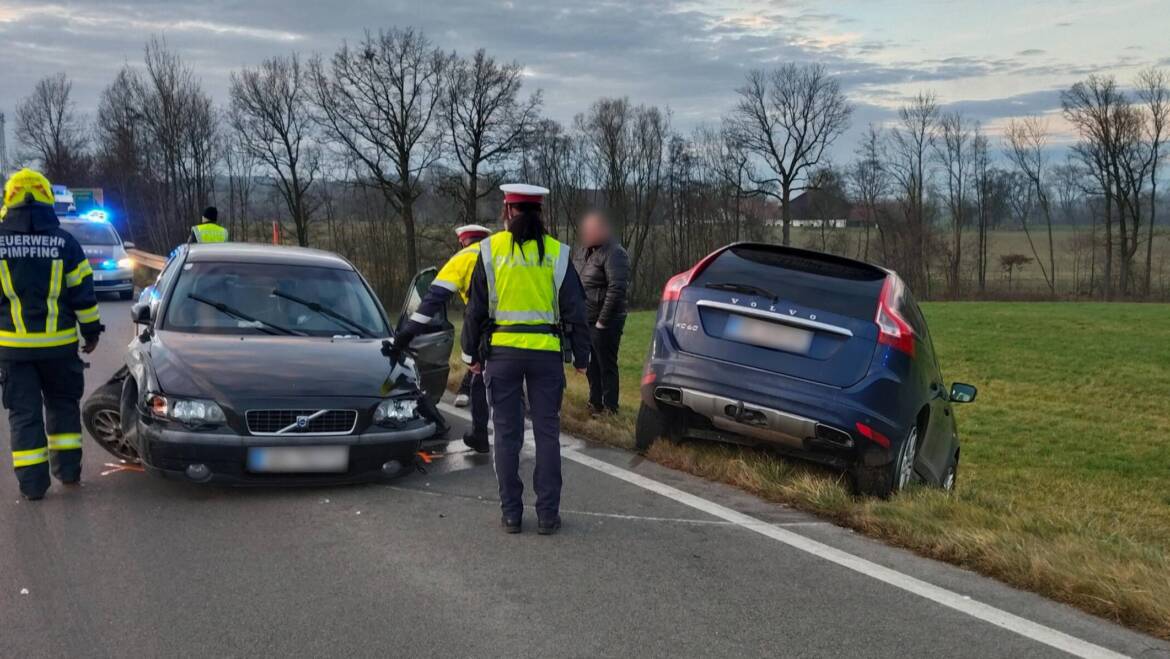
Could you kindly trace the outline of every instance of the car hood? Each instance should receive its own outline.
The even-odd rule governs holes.
[[[390,364],[380,351],[380,339],[334,339],[325,337],[241,336],[163,332],[158,332],[152,344],[150,353],[155,375],[163,392],[175,395],[212,398],[225,401],[243,399],[309,397],[376,397],[385,395],[382,389],[390,372]]]

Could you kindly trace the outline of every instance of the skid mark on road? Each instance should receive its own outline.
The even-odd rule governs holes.
[[[737,526],[760,534],[783,544],[996,626],[1078,657],[1111,659],[1127,656],[1108,649],[903,573],[700,497],[626,469],[582,453],[578,447],[586,446],[584,441],[562,435],[563,458],[652,492]],[[443,404],[443,411],[465,419],[471,416],[456,408]]]

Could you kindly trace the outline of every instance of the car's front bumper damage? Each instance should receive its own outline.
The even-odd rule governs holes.
[[[143,463],[153,471],[181,480],[249,485],[278,484],[325,484],[375,481],[393,477],[408,471],[423,440],[435,435],[436,423],[423,419],[417,419],[398,429],[373,428],[357,435],[335,435],[257,436],[197,431],[160,423],[138,423]],[[348,466],[344,472],[308,473],[257,473],[248,469],[249,450],[253,448],[284,447],[315,447],[320,446],[348,446]]]

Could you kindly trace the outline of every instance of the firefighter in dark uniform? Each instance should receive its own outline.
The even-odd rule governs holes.
[[[553,534],[561,527],[559,508],[562,483],[560,457],[560,411],[565,384],[563,355],[567,355],[580,375],[588,365],[590,346],[582,285],[570,260],[570,248],[547,234],[542,219],[542,203],[548,189],[524,184],[503,185],[505,229],[482,242],[472,279],[462,335],[464,357],[473,372],[485,374],[495,433],[494,460],[505,532],[520,533],[523,510],[523,486],[518,469],[525,431],[523,398],[526,385],[535,442],[535,466],[533,476],[539,534]]]
[[[228,241],[228,232],[226,228],[218,224],[218,212],[217,208],[213,206],[209,206],[203,212],[200,223],[192,228],[192,232],[188,242],[191,243],[219,243]]]
[[[452,256],[438,273],[416,311],[411,315],[402,329],[396,333],[393,342],[393,351],[400,352],[406,350],[417,335],[425,332],[426,328],[454,294],[458,293],[466,304],[472,273],[479,254],[481,240],[490,235],[491,230],[479,225],[467,225],[455,229],[462,249]],[[472,410],[472,429],[464,434],[463,441],[467,446],[480,453],[490,452],[488,432],[489,411],[482,374],[469,373]]]
[[[83,365],[77,353],[79,332],[84,341],[83,351],[90,354],[97,346],[101,325],[90,265],[80,244],[59,225],[50,184],[43,175],[25,168],[12,176],[5,185],[0,236],[0,286],[0,381],[10,426],[12,460],[23,497],[39,501],[50,486],[50,473],[64,484],[78,484],[81,474],[82,430],[79,405],[84,388]]]

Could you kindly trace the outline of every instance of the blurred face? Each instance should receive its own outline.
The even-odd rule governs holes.
[[[588,246],[593,246],[600,245],[608,241],[611,235],[611,229],[608,220],[601,213],[589,213],[582,220],[580,230],[582,241]]]

